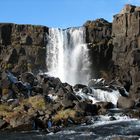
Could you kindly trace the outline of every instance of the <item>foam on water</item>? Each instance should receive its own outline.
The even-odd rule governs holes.
[[[116,114],[112,117],[115,117],[116,120],[110,120],[110,117],[112,116],[106,115],[100,115],[98,116],[98,120],[96,121],[95,122],[93,118],[93,124],[89,125],[91,128],[91,126],[95,128],[95,127],[111,124],[116,124],[122,122],[128,122],[132,123],[137,121],[139,120],[135,118],[131,118],[128,116],[124,115],[124,116],[120,114]],[[138,127],[140,127],[140,124],[138,124]],[[88,125],[85,125],[86,128]]]
[[[106,91],[99,89],[92,89],[94,94],[94,98],[95,96],[96,100],[100,101],[104,101],[111,102],[115,105],[117,104],[117,101],[120,95],[119,91],[118,90],[114,90],[111,92]]]
[[[87,94],[82,92],[82,90],[79,91],[75,94],[81,97],[83,101],[84,100],[91,100],[94,105],[96,102],[104,101],[107,102],[112,102],[115,106],[117,103],[117,99],[118,101],[119,96],[121,96],[118,90],[113,90],[112,92],[106,91],[100,89],[96,89],[92,88],[92,93],[87,93]]]
[[[69,130],[70,131],[65,130],[63,131],[57,132],[57,134],[75,134],[76,132],[77,131]]]

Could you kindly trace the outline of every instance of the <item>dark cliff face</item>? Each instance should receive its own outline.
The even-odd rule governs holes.
[[[120,14],[114,16],[112,27],[113,46],[114,46],[112,54],[112,59],[114,63],[114,69],[113,73],[114,77],[118,78],[123,85],[124,85],[126,89],[132,93],[136,93],[139,92],[140,88],[140,7],[130,6],[132,5],[126,5],[122,11],[121,10]]]
[[[32,70],[36,71],[38,69],[45,69],[45,63],[46,53],[45,49],[46,45],[46,41],[45,39],[46,35],[44,35],[48,32],[48,28],[44,26],[23,25],[11,24],[6,24],[2,23],[4,24],[0,24],[0,65],[1,69],[3,69],[7,67],[13,69],[14,72],[19,73],[29,70],[29,71]]]
[[[138,7],[130,5],[126,5],[120,13],[114,16],[114,19],[112,24],[107,22],[103,19],[99,19],[94,21],[89,21],[84,24],[86,28],[86,42],[89,44],[91,61],[93,62],[92,68],[93,72],[96,76],[98,79],[101,75],[102,76],[108,80],[116,79],[121,84],[131,93],[139,93],[140,91],[140,7]]]
[[[103,76],[104,77],[107,79],[111,77],[108,77],[109,74],[108,73],[110,68],[112,64],[112,50],[113,48],[111,36],[112,32],[112,24],[107,21],[103,19],[98,19],[94,21],[87,21],[84,25],[86,29],[86,41],[90,50],[89,53],[90,59],[92,63],[92,69],[93,73],[92,77],[98,78]]]

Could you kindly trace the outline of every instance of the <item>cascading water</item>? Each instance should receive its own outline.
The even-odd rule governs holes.
[[[71,28],[64,30],[56,28],[51,28],[49,29],[48,42],[46,49],[47,50],[47,54],[46,61],[48,70],[48,74],[55,77],[59,77],[60,78],[62,82],[66,82],[72,85],[79,84],[77,83],[84,84],[88,85],[87,84],[89,81],[91,73],[90,70],[90,63],[87,46],[85,42],[85,30],[84,26],[79,28]],[[118,90],[110,92],[98,89],[93,89],[95,88],[91,86],[92,90],[91,96],[90,94],[86,95],[80,91],[77,94],[82,97],[80,98],[87,99],[91,99],[94,103],[100,101],[105,101],[112,102],[115,106],[117,103],[117,101],[120,95],[120,94]],[[100,79],[96,80],[100,82]]]
[[[88,56],[88,51],[87,46],[85,42],[85,28],[83,27],[79,27],[81,28],[71,28],[64,30],[56,28],[50,28],[49,31],[48,41],[47,48],[47,60],[46,60],[48,72],[51,75],[55,77],[59,77],[60,78],[62,82],[67,82],[73,85],[77,83],[79,83],[86,84],[88,81],[90,77],[90,62]]]

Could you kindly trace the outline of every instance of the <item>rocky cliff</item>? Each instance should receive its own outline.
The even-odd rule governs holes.
[[[89,45],[90,49],[90,52],[91,60],[93,64],[92,68],[97,77],[103,76],[108,79],[109,77],[109,80],[114,79],[118,80],[126,89],[126,90],[131,92],[132,93],[138,93],[140,89],[139,85],[140,81],[140,27],[140,7],[138,7],[130,5],[126,5],[119,14],[115,15],[114,18],[113,23],[108,22],[103,19],[99,19],[94,21],[89,21],[84,24],[86,28],[87,32],[87,36],[86,40]]]
[[[31,71],[31,70],[35,71],[38,69],[43,69],[46,67],[45,64],[46,52],[45,54],[46,40],[45,38],[47,36],[45,35],[48,31],[48,28],[44,26],[23,25],[11,24],[7,24],[1,23],[0,26],[0,65],[1,69],[9,68],[14,70],[12,71],[16,73],[21,73],[27,71]]]
[[[89,52],[90,60],[92,63],[91,67],[92,71],[92,77],[98,78],[101,77],[105,77],[106,79],[110,78],[107,76],[107,74],[109,71],[111,64],[112,52],[113,46],[111,37],[112,29],[112,24],[107,21],[103,19],[98,19],[94,21],[87,21],[84,25],[86,29],[86,41],[88,45],[90,51]]]
[[[130,5],[126,5],[122,11],[118,14],[114,16],[114,19],[112,24],[112,28],[113,46],[112,59],[114,63],[114,69],[113,71],[114,77],[118,78],[123,85],[125,86],[126,90],[131,92],[132,93],[138,93],[140,89],[139,87],[140,79],[140,7],[138,7]]]

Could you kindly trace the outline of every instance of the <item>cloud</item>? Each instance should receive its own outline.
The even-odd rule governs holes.
[[[139,5],[140,4],[140,0],[127,0],[127,4],[128,3],[136,5]]]

